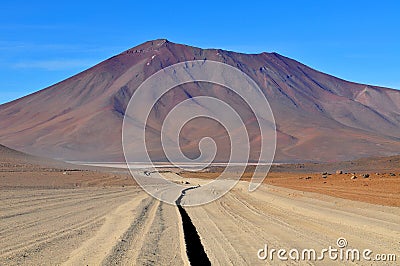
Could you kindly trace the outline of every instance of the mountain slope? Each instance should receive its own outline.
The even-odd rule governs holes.
[[[107,60],[77,75],[36,93],[0,106],[0,142],[13,148],[34,154],[67,160],[84,161],[123,161],[121,142],[121,125],[126,106],[135,89],[148,77],[164,67],[187,60],[212,60],[226,63],[240,69],[256,81],[267,97],[273,111],[277,125],[278,135],[278,147],[275,160],[281,162],[304,161],[336,161],[371,156],[386,156],[400,153],[400,91],[348,82],[314,70],[298,62],[275,53],[243,54],[214,49],[203,49],[172,43],[166,40],[154,40],[137,46]],[[150,116],[152,131],[148,133],[152,157],[157,160],[165,160],[164,155],[160,147],[159,136],[163,117],[180,101],[199,95],[215,96],[226,101],[238,111],[249,129],[252,149],[251,159],[257,158],[259,138],[259,132],[249,109],[242,100],[222,87],[203,83],[180,86],[163,97]],[[229,151],[229,145],[226,141],[224,128],[213,122],[204,119],[184,126],[181,136],[184,152],[188,155],[194,157],[198,155],[197,143],[202,137],[210,135],[219,139],[219,153],[216,160],[224,161]]]
[[[57,161],[52,159],[35,156],[12,149],[0,144],[0,166],[3,171],[16,172],[20,172],[29,171],[35,169],[43,168],[52,169],[56,168],[63,169],[74,169],[74,166],[61,161]]]

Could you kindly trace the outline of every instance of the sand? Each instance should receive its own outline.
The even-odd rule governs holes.
[[[318,250],[332,246],[336,246],[336,240],[343,236],[352,248],[371,249],[375,252],[386,253],[398,253],[400,230],[399,224],[400,208],[386,207],[331,197],[319,194],[297,191],[273,186],[265,185],[255,192],[247,193],[247,183],[243,182],[218,201],[200,207],[186,208],[197,229],[207,253],[213,265],[258,265],[279,264],[279,260],[259,260],[256,252],[267,244],[271,248],[279,249],[284,248],[288,250],[293,248],[302,249],[312,248]],[[317,264],[332,265],[333,261],[328,260]]]
[[[164,204],[150,197],[137,187],[113,188],[95,189],[91,188],[69,189],[1,189],[1,222],[0,265],[97,265],[106,264],[142,265],[156,263],[164,265],[182,265],[185,255],[183,241],[180,241],[179,221],[176,207]]]
[[[284,172],[270,172],[264,180],[264,184],[277,186],[302,191],[314,192],[335,197],[375,204],[389,206],[400,207],[400,171],[378,172],[364,172],[344,174],[328,174],[324,179],[322,173]],[[180,175],[187,178],[198,178],[210,180],[215,178],[220,174],[217,172],[197,173],[183,172]],[[241,180],[249,181],[251,177],[251,173],[245,173]],[[365,173],[369,174],[369,178],[362,178]],[[354,174],[357,178],[351,179]]]
[[[16,167],[9,165],[0,171],[0,238],[0,265],[189,265],[189,259],[186,253],[186,245],[181,218],[176,206],[163,203],[154,199],[141,190],[126,173],[82,170]],[[292,173],[272,173],[257,191],[249,193],[247,181],[241,181],[234,189],[218,200],[198,207],[184,207],[196,229],[208,258],[213,265],[282,265],[281,260],[260,260],[256,253],[267,244],[271,248],[299,249],[310,248],[319,250],[330,245],[335,247],[337,238],[345,237],[350,248],[369,249],[376,253],[387,253],[400,255],[399,248],[400,231],[399,186],[400,175],[392,176],[387,173],[365,179],[350,180],[349,175],[330,175],[325,179],[320,174]],[[192,173],[187,177],[168,172],[167,177],[177,182],[189,182],[188,186],[207,183],[216,173],[202,173],[201,177]],[[340,264],[329,259],[321,262],[300,262],[305,265],[325,265]],[[189,201],[194,190],[189,190],[183,200]],[[297,264],[287,260],[284,264]],[[211,193],[221,193],[216,188]]]

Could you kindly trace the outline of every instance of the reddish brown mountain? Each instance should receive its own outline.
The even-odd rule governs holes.
[[[0,106],[0,142],[10,147],[37,155],[76,161],[123,161],[121,142],[121,128],[124,112],[130,97],[138,86],[149,76],[162,68],[178,62],[196,59],[220,61],[238,68],[254,79],[262,89],[267,97],[274,113],[278,131],[278,147],[275,161],[280,162],[303,161],[338,161],[363,157],[378,156],[386,156],[400,154],[400,91],[348,82],[314,70],[298,62],[275,53],[245,54],[213,49],[203,49],[172,43],[165,40],[157,40],[147,42],[111,58],[81,73],[48,88],[15,101]],[[159,145],[159,132],[163,117],[177,102],[199,95],[209,95],[224,99],[237,109],[251,131],[252,159],[257,157],[258,132],[247,106],[237,97],[224,88],[203,84],[190,84],[176,88],[161,100],[150,118],[152,130],[149,134],[149,144],[154,159],[165,160]],[[197,156],[197,140],[208,134],[220,140],[218,160],[222,160],[230,148],[223,138],[225,131],[218,124],[203,119],[186,125],[181,134],[183,149],[189,156]]]

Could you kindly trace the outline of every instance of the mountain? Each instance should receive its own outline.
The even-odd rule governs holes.
[[[121,128],[125,110],[131,96],[139,85],[148,77],[164,67],[187,60],[210,60],[222,62],[238,68],[254,79],[266,95],[274,114],[277,126],[277,143],[276,162],[327,161],[339,161],[374,156],[387,156],[400,154],[400,91],[373,86],[353,83],[319,72],[296,61],[275,53],[245,54],[217,49],[204,49],[173,43],[166,40],[153,40],[130,49],[70,78],[43,90],[6,104],[0,105],[0,142],[10,147],[37,155],[72,161],[122,161]],[[165,95],[157,104],[149,119],[151,129],[147,135],[152,158],[161,161],[165,160],[160,144],[159,136],[163,118],[180,101],[200,95],[214,96],[223,99],[237,110],[249,129],[251,142],[251,160],[258,157],[259,131],[248,106],[238,97],[225,88],[204,83],[181,85]],[[198,140],[205,136],[211,136],[217,139],[218,151],[217,160],[222,161],[226,159],[230,149],[224,128],[214,121],[200,118],[195,122],[189,123],[182,129],[180,138],[184,153],[191,157],[198,156]]]
[[[22,171],[26,170],[26,168],[34,169],[40,167],[45,168],[59,167],[70,168],[74,166],[66,163],[47,158],[35,156],[18,151],[5,146],[0,144],[0,166],[2,170],[3,170]]]
[[[0,144],[0,160],[2,161],[8,159],[14,159],[29,158],[33,158],[33,156],[31,156],[22,152],[17,151],[9,148],[5,146]]]

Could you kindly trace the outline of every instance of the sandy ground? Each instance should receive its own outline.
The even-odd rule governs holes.
[[[0,265],[189,265],[186,246],[181,217],[176,206],[159,202],[142,191],[126,173],[112,170],[98,171],[34,167],[6,162],[0,170]],[[323,179],[320,172],[315,174],[272,172],[258,191],[249,194],[247,181],[241,181],[234,189],[218,200],[198,207],[184,207],[196,229],[209,260],[215,265],[270,265],[297,264],[290,261],[283,262],[276,259],[259,260],[256,253],[267,244],[270,249],[314,249],[319,251],[330,246],[336,247],[336,240],[341,237],[347,238],[349,248],[370,249],[375,253],[396,254],[400,262],[400,246],[399,171],[393,177],[389,172],[376,175],[372,171],[367,179],[361,177],[362,173],[357,173],[358,178],[352,181],[349,175],[332,174]],[[216,173],[184,174],[167,173],[165,177],[178,183],[188,183],[188,187],[200,184],[202,188]],[[301,261],[305,265],[330,265],[343,263],[329,260],[321,261]],[[189,190],[183,198],[183,203],[191,201],[196,190]],[[160,194],[170,193],[171,197],[177,197],[177,191],[158,189]],[[381,263],[362,261],[353,264],[385,265]],[[210,193],[216,194],[221,193],[216,185]]]
[[[178,214],[175,206],[166,205],[150,197],[137,187],[113,188],[95,189],[91,188],[73,189],[1,189],[1,222],[0,265],[122,265],[147,265],[156,263],[160,265],[182,265],[186,260],[182,234],[180,231]]]
[[[49,189],[72,188],[77,188],[94,187],[98,188],[107,187],[120,187],[131,186],[136,184],[130,175],[127,174],[104,172],[83,171],[59,170],[40,169],[38,170],[26,169],[23,171],[0,171],[0,188],[38,188]]]
[[[330,246],[336,246],[336,240],[343,236],[352,248],[364,249],[368,248],[377,253],[395,253],[399,254],[400,222],[400,208],[386,207],[331,197],[313,193],[301,192],[268,185],[263,185],[257,192],[247,193],[247,182],[242,182],[238,186],[219,200],[200,207],[190,207],[186,208],[201,238],[206,251],[213,265],[267,265],[272,264],[283,265],[275,256],[275,260],[260,260],[257,256],[257,252],[266,244],[271,248],[288,250],[295,248],[299,250],[312,248],[319,251]],[[334,261],[328,260],[321,262],[304,262],[304,265],[316,264],[321,265],[333,265]],[[288,261],[283,264],[292,264]],[[365,262],[359,263],[364,266]]]
[[[301,191],[314,192],[335,197],[388,206],[400,207],[400,171],[389,171],[387,172],[367,172],[336,174],[335,172],[329,173],[324,179],[322,173],[310,173],[294,172],[290,173],[284,172],[270,172],[264,180],[264,184],[277,186]],[[179,175],[188,178],[214,179],[220,174],[217,172],[197,173],[183,172]],[[246,172],[240,180],[249,181],[251,177],[251,173]],[[363,177],[364,174],[369,174],[368,178]],[[352,179],[353,175],[357,178]]]
[[[271,173],[265,181],[266,184],[288,188],[303,191],[314,192],[335,197],[376,204],[388,206],[400,207],[400,172],[392,173],[378,173],[370,172],[368,178],[363,177],[364,173],[350,174],[331,174],[324,178],[319,174],[276,173]],[[351,179],[354,175],[358,178]]]

